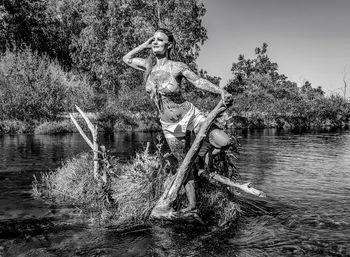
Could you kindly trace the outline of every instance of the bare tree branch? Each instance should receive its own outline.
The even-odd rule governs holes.
[[[265,193],[250,186],[250,183],[246,183],[242,184],[237,183],[226,177],[216,173],[210,173],[209,175],[209,179],[212,179],[223,184],[228,186],[237,188],[247,193],[260,197],[266,197]]]
[[[88,127],[92,135],[92,142],[91,142],[75,119],[72,114],[69,114],[73,122],[84,139],[88,144],[93,151],[93,158],[94,166],[93,173],[95,178],[98,179],[98,174],[100,167],[99,158],[99,154],[98,135],[97,126],[94,126],[90,120],[82,110],[76,105],[75,107],[82,116],[87,124]],[[106,180],[104,176],[101,176],[102,180],[106,183]]]
[[[71,119],[74,124],[83,138],[93,151],[93,148],[94,150],[93,144],[87,136],[74,117],[70,112],[69,114]]]

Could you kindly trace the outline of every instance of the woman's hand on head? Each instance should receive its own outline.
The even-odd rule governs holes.
[[[151,37],[142,44],[142,45],[145,49],[149,49],[152,48],[152,43],[154,40],[154,36]]]
[[[226,90],[222,89],[221,93],[221,97],[223,102],[225,105],[225,106],[229,107],[228,106],[232,105],[233,99],[233,98],[232,94],[228,93]]]

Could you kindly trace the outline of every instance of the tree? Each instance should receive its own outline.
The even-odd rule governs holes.
[[[0,6],[0,49],[3,54],[7,50],[22,50],[28,47],[33,51],[50,56],[53,59],[57,59],[65,68],[71,68],[72,62],[70,55],[70,49],[71,39],[75,36],[80,34],[82,27],[79,17],[80,10],[82,1],[52,0],[4,0]]]
[[[47,54],[52,58],[57,59],[64,67],[88,74],[91,82],[102,91],[111,90],[117,92],[122,85],[133,88],[142,84],[142,74],[131,72],[129,68],[121,62],[121,58],[125,53],[151,36],[157,27],[161,26],[172,30],[177,40],[177,50],[174,59],[184,61],[192,68],[196,68],[195,60],[198,56],[200,45],[207,39],[206,30],[200,23],[205,11],[204,5],[197,0],[180,1],[176,0],[165,1],[161,0],[152,1],[142,0],[25,0],[5,0],[0,6],[0,40],[2,53],[8,49],[21,49],[25,46],[29,46],[34,51]]]
[[[0,6],[1,14],[1,28],[2,32],[0,36],[2,45],[1,48],[3,53],[9,46],[11,50],[16,47],[23,47],[24,45],[35,46],[46,49],[45,40],[45,26],[42,25],[46,23],[45,11],[46,3],[42,0],[22,0],[24,1],[16,0],[11,1],[9,0],[4,0]]]
[[[316,88],[314,88],[312,87],[310,82],[309,81],[305,81],[301,88],[300,87],[301,93],[302,94],[303,94],[305,98],[309,100],[313,100],[319,98],[319,97],[323,97],[325,93],[324,92],[320,86]]]
[[[80,70],[88,72],[92,81],[95,83],[96,87],[102,90],[112,90],[117,92],[121,86],[135,87],[143,84],[141,74],[135,75],[135,71],[130,72],[130,68],[125,65],[121,60],[123,55],[134,47],[140,44],[150,37],[159,25],[172,30],[177,40],[177,53],[174,59],[183,61],[195,68],[195,60],[198,56],[199,46],[207,38],[206,31],[201,24],[201,19],[205,12],[203,4],[199,4],[197,0],[183,1],[161,1],[131,0],[127,1],[99,0],[90,0],[84,2],[81,15],[83,22],[86,26],[82,30],[79,36],[73,40],[71,47],[72,51],[71,54],[76,67]]]
[[[230,92],[234,94],[238,94],[246,91],[256,87],[263,87],[269,91],[273,91],[275,86],[279,86],[283,85],[287,78],[286,76],[278,73],[278,67],[277,63],[272,62],[267,54],[267,49],[268,45],[265,43],[263,43],[262,47],[255,48],[255,54],[257,56],[253,59],[247,59],[241,54],[238,58],[238,62],[232,64],[231,70],[234,76],[234,78],[230,80],[226,87]],[[260,76],[265,82],[260,83],[256,78]],[[270,83],[265,83],[267,79]]]

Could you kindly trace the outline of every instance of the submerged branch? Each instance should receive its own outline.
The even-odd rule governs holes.
[[[228,186],[237,188],[247,193],[260,197],[266,197],[266,195],[265,193],[250,186],[250,183],[246,183],[242,184],[237,183],[228,178],[216,173],[209,173],[209,180],[212,179],[223,184]]]

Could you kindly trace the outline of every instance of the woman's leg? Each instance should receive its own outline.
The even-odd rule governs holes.
[[[203,160],[207,160],[206,156],[207,156],[209,151],[211,151],[211,154],[214,155],[218,154],[221,150],[223,148],[229,145],[230,143],[230,139],[228,135],[221,129],[220,129],[214,124],[212,124],[210,130],[209,134],[208,139],[204,140],[204,141],[198,155]],[[196,137],[201,128],[206,120],[205,116],[202,115],[198,109],[197,108],[197,113],[191,125],[194,133],[195,133]],[[202,167],[199,168],[202,169]]]
[[[202,173],[204,170],[205,165],[208,165],[209,159],[209,155],[215,155],[221,152],[223,148],[227,147],[230,143],[231,141],[229,137],[224,130],[218,128],[214,125],[213,124],[210,130],[208,138],[204,140],[204,141],[198,155],[199,155],[198,169],[198,174]],[[205,120],[200,121],[194,131],[196,135],[198,134],[200,127],[203,125],[204,121]]]
[[[174,156],[175,156],[179,163],[180,166],[186,155],[186,137],[172,137],[170,138],[166,138],[169,146]],[[196,198],[195,189],[194,178],[192,169],[191,169],[186,179],[185,180],[184,185],[188,202],[188,206],[185,208],[181,210],[181,212],[185,212],[196,208]]]

